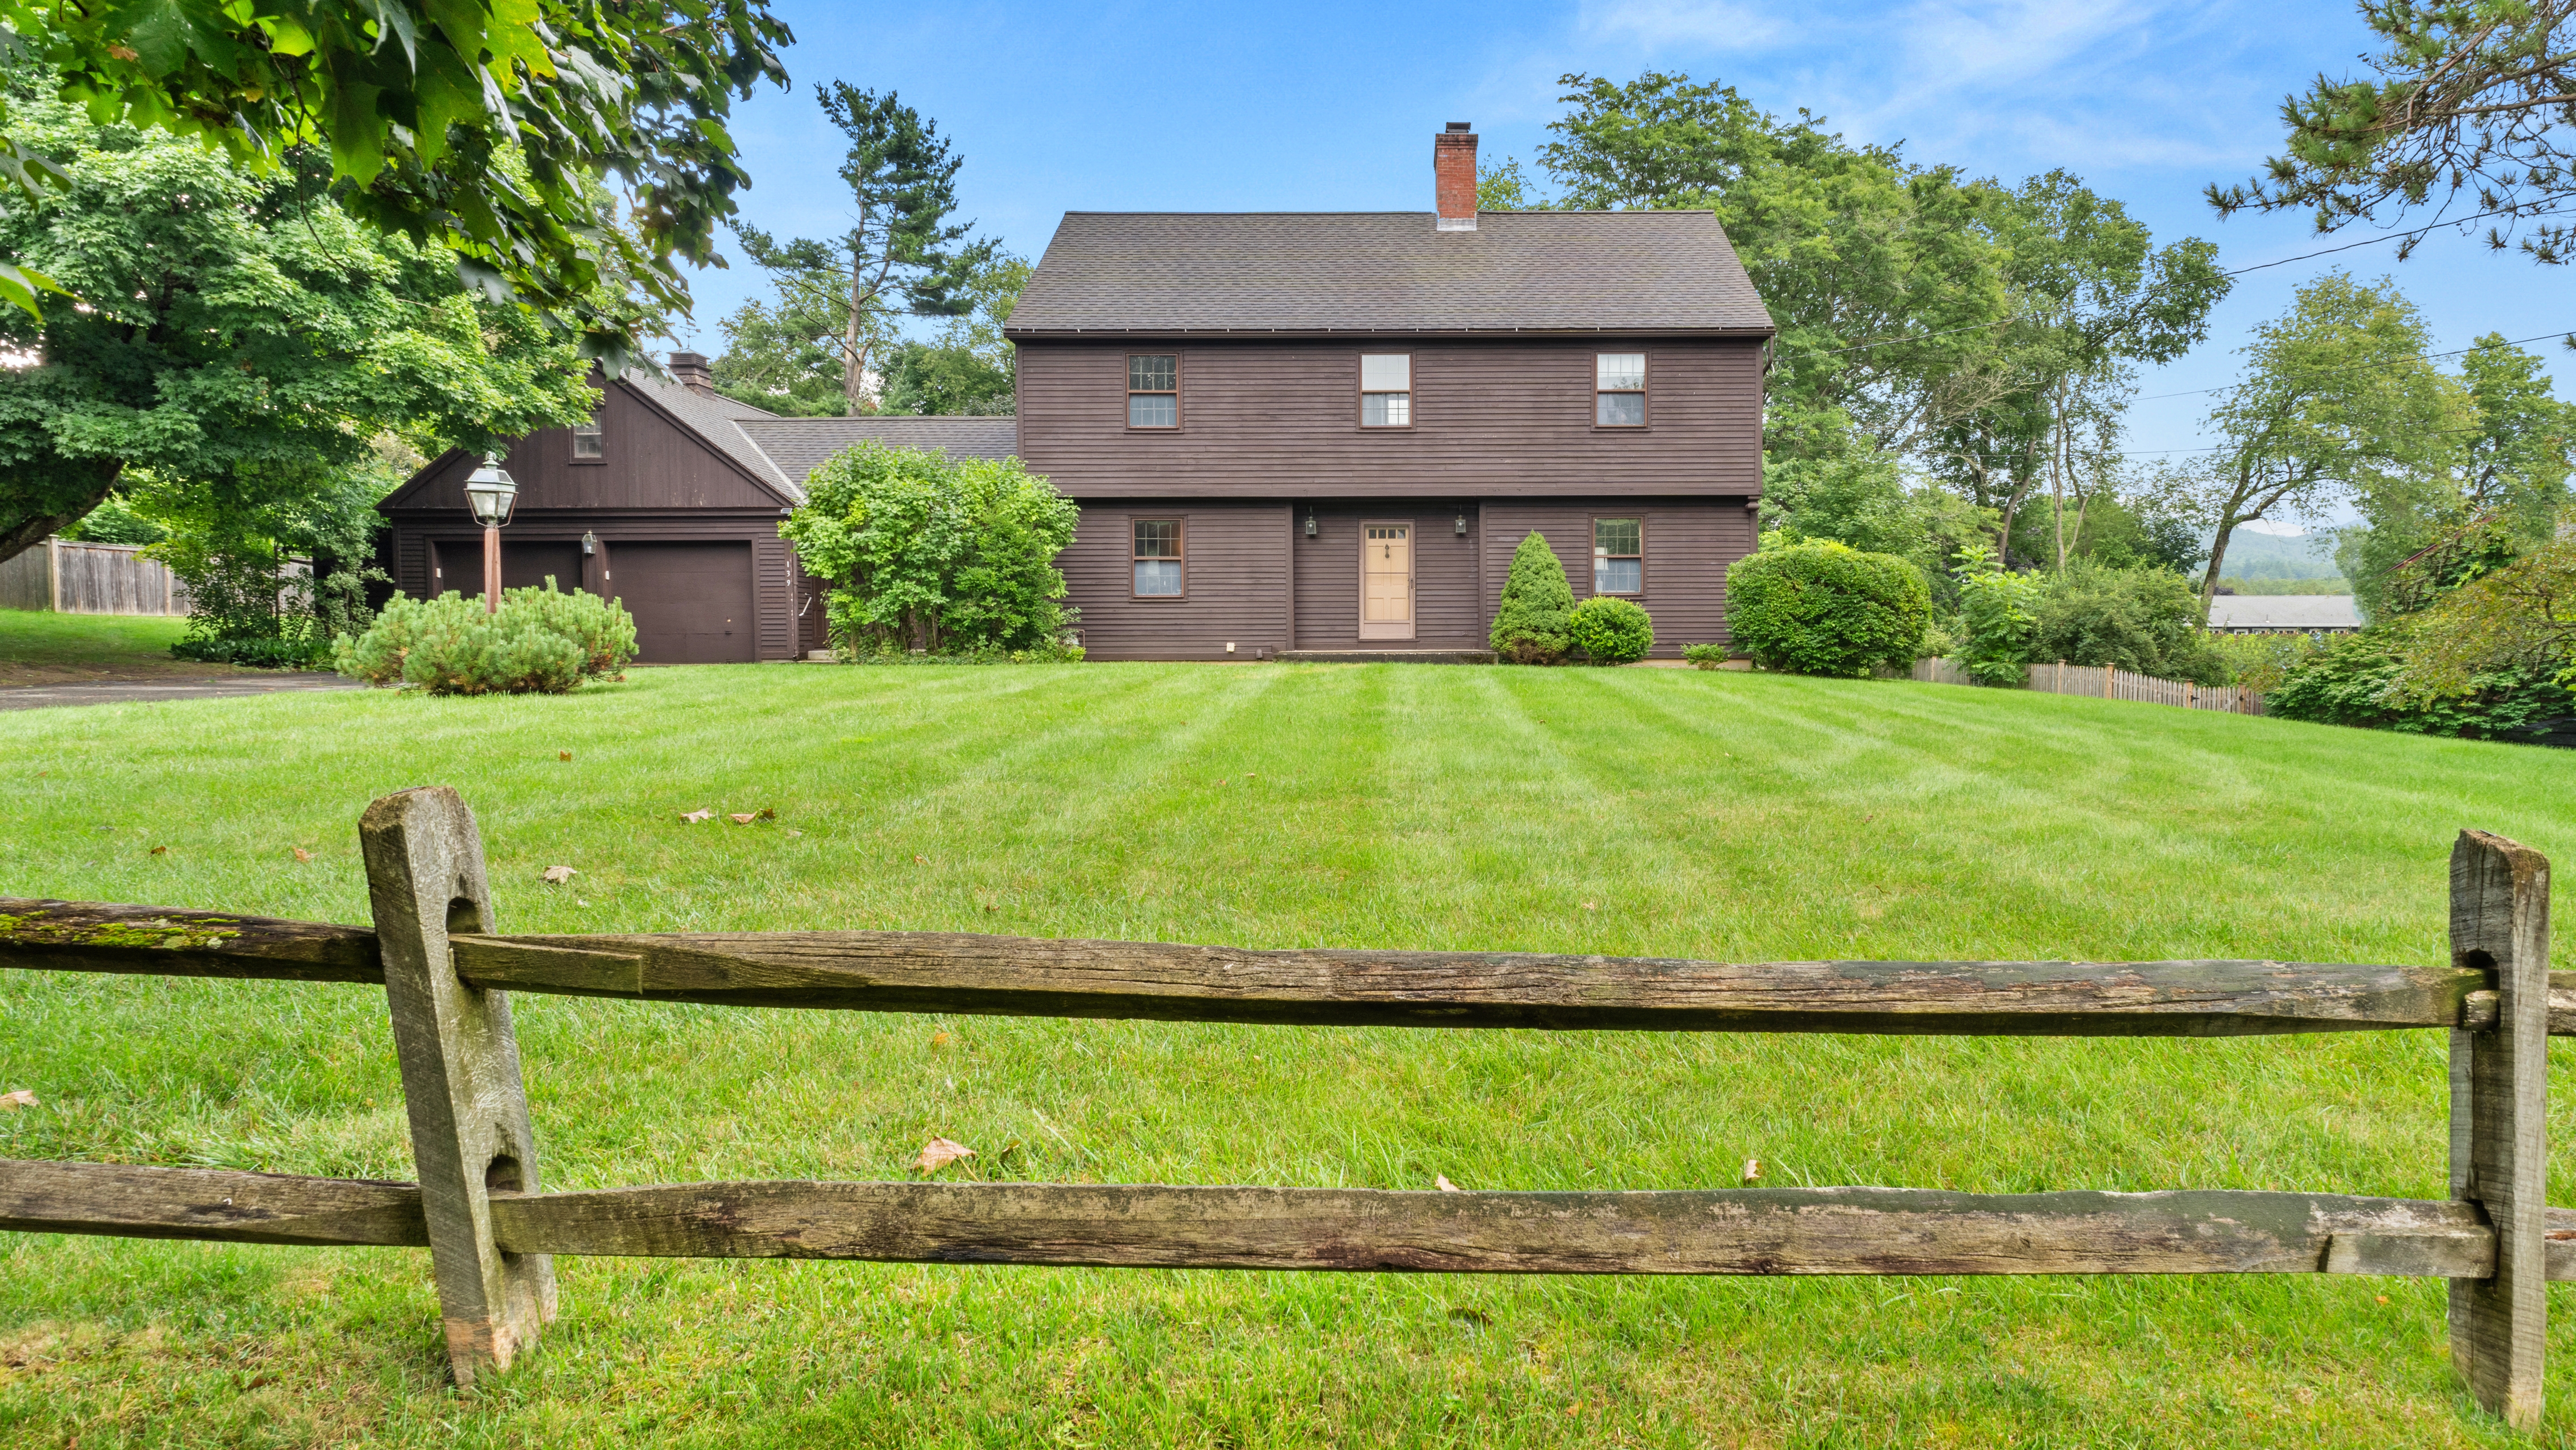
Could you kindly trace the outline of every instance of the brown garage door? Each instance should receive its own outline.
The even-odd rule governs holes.
[[[704,663],[756,660],[752,550],[749,542],[693,543],[617,543],[609,547],[609,595],[620,599],[636,621],[639,661],[651,663]]]
[[[559,589],[568,592],[581,589],[582,559],[577,542],[514,542],[504,536],[502,578],[504,588],[539,587],[551,576]],[[438,572],[432,593],[455,591],[473,598],[482,592],[482,561],[480,540],[437,541],[433,566]]]

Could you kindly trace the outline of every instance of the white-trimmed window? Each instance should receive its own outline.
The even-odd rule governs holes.
[[[572,442],[572,457],[578,461],[599,461],[604,459],[604,439],[602,425],[597,416],[574,425],[571,430]]]
[[[1360,422],[1363,427],[1405,428],[1412,426],[1410,354],[1363,354],[1360,358]]]
[[[1603,427],[1644,427],[1647,422],[1647,362],[1645,353],[1601,353],[1596,355],[1596,425]]]

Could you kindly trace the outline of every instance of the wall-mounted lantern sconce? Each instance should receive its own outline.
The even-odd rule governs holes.
[[[1305,521],[1304,529],[1305,537],[1314,538],[1318,536],[1318,524],[1316,516],[1311,506]]]
[[[594,532],[586,531],[580,542],[581,551],[584,556],[595,556],[597,552],[597,540]]]
[[[1454,528],[1455,535],[1459,537],[1466,537],[1468,530],[1468,519],[1462,510],[1456,517]]]

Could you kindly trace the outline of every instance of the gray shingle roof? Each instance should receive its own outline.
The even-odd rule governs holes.
[[[892,447],[945,450],[951,457],[1005,459],[1017,454],[1017,419],[1012,417],[929,416],[881,415],[831,418],[761,418],[742,421],[736,426],[802,499],[802,481],[825,459],[865,439],[876,439]]]
[[[1438,231],[1432,213],[1067,213],[1005,330],[1013,338],[1110,332],[1412,333],[1582,331],[1768,334],[1774,325],[1713,214],[1705,211],[1484,212],[1475,231]]]

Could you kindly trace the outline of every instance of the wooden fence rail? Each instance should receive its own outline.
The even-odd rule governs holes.
[[[2176,707],[2257,715],[2264,714],[2263,695],[2243,687],[2202,685],[2137,674],[2109,666],[2074,665],[2061,661],[2026,665],[2024,687],[2037,692],[2162,704]],[[1948,657],[1916,661],[1910,677],[1919,682],[1967,685],[1974,683],[1958,659]]]
[[[2245,961],[1720,963],[1496,953],[1289,951],[882,931],[507,936],[495,933],[477,831],[454,791],[426,788],[383,798],[361,820],[376,927],[320,925],[188,909],[0,898],[0,967],[383,985],[388,994],[419,1182],[401,1183],[138,1166],[0,1160],[0,1229],[286,1244],[428,1246],[455,1377],[464,1386],[504,1369],[555,1314],[554,1254],[1423,1272],[1756,1275],[1898,1274],[2324,1273],[2438,1277],[2449,1281],[2453,1357],[2481,1404],[2525,1430],[2538,1426],[2545,1282],[2576,1279],[2576,1212],[2545,1206],[2543,1118],[2547,1035],[2576,1035],[2576,975],[2547,972],[2547,861],[2502,837],[2463,831],[2452,856],[2452,958],[2426,967]],[[547,1192],[540,1185],[506,999],[512,990],[740,1006],[1322,1025],[2134,1036],[2438,1029],[2451,1033],[2452,1174],[2446,1201],[2247,1191],[1985,1195],[1874,1187],[1613,1192],[1448,1192],[1138,1185],[738,1182]]]

